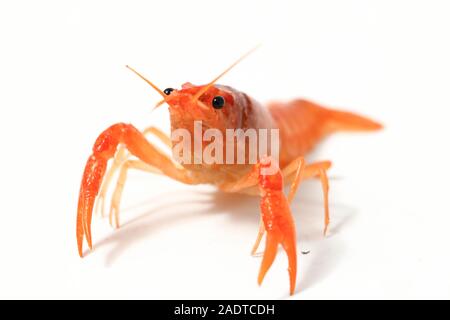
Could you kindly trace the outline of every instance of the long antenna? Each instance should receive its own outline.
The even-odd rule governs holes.
[[[194,102],[196,100],[204,93],[210,88],[223,76],[227,73],[239,63],[261,46],[257,45],[242,56],[237,60],[230,66],[204,87],[198,92],[196,94],[193,98]]]
[[[154,89],[155,89],[165,100],[166,96],[163,91],[158,88],[157,86],[147,79],[142,75],[130,66],[127,65],[125,66],[137,75],[146,82]]]

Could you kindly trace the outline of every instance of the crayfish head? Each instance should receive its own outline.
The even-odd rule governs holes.
[[[241,124],[243,108],[239,102],[238,92],[230,87],[218,85],[211,86],[206,91],[202,92],[205,86],[195,86],[189,83],[185,83],[180,90],[172,90],[165,101],[169,106],[169,110],[172,130],[183,128],[193,133],[194,123],[201,123],[202,128],[207,129],[217,129],[225,133],[225,129],[230,128],[239,128]]]
[[[178,154],[177,148],[182,140],[184,142],[189,139],[189,143],[183,147],[183,153],[187,148],[191,151],[189,156],[182,162],[186,163],[204,151],[213,148],[216,150],[221,150],[224,156],[228,147],[228,129],[234,129],[241,128],[242,124],[243,106],[240,102],[243,98],[239,95],[243,95],[229,87],[218,85],[209,86],[205,91],[205,86],[195,86],[189,83],[185,83],[180,90],[171,90],[165,101],[169,107],[173,153]],[[216,154],[215,150],[212,154]]]

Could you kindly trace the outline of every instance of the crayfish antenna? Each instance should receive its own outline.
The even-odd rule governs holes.
[[[238,59],[224,71],[215,78],[204,87],[198,92],[197,92],[193,98],[194,102],[196,100],[204,93],[210,88],[221,78],[238,64],[248,56],[258,49],[261,45],[259,44],[247,52]]]
[[[154,84],[149,80],[146,78],[141,74],[134,69],[128,65],[125,66],[129,69],[146,82],[154,89],[165,99],[166,96],[162,90],[160,89]]]
[[[152,112],[154,111],[166,102],[166,100],[162,100],[160,101],[152,108],[151,112]]]

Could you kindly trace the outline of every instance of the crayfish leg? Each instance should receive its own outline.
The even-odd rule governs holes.
[[[331,162],[329,161],[313,162],[315,163],[308,164],[302,169],[302,173],[300,175],[298,171],[300,169],[299,165],[299,161],[303,161],[303,157],[300,157],[292,162],[282,170],[283,176],[287,182],[292,181],[291,187],[288,198],[290,203],[293,199],[300,183],[300,181],[312,178],[319,178],[321,182],[324,205],[324,224],[323,235],[326,236],[328,228],[330,222],[329,205],[329,180],[327,175],[327,171],[331,166]],[[297,172],[296,173],[294,167],[298,167]]]
[[[255,256],[263,236],[265,232],[264,222],[263,222],[261,218],[257,237],[254,245],[252,249],[251,254],[253,256]]]
[[[82,256],[82,247],[85,236],[90,249],[92,249],[91,223],[93,207],[106,171],[108,160],[112,158],[116,153],[117,148],[119,144],[123,144],[129,152],[143,162],[156,168],[166,175],[181,182],[190,183],[190,179],[185,170],[177,167],[169,157],[150,143],[140,131],[130,124],[118,123],[107,128],[97,139],[94,145],[92,153],[86,164],[81,184],[78,203],[76,235],[79,255]]]

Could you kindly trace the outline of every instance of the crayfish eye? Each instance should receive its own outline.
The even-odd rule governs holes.
[[[212,101],[212,104],[213,108],[217,109],[221,109],[224,106],[225,102],[224,98],[221,96],[215,96]]]
[[[171,92],[175,90],[172,88],[167,88],[163,90],[164,94],[169,95],[170,95]]]

